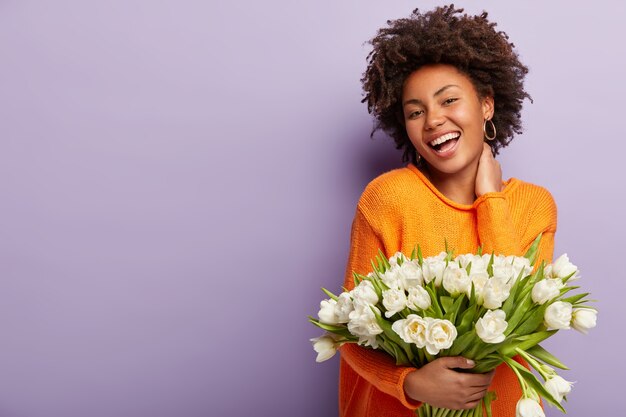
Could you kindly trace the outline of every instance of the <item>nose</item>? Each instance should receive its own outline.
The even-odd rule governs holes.
[[[426,113],[426,118],[424,126],[425,130],[432,130],[440,126],[445,122],[445,118],[443,112],[433,109]]]

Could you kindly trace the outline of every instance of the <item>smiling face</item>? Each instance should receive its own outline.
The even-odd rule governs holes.
[[[490,96],[480,98],[470,79],[453,66],[442,64],[422,66],[405,79],[402,96],[403,110],[406,131],[413,145],[428,165],[429,169],[438,174],[446,176],[457,174],[475,173],[482,150],[484,141],[483,126],[484,120],[492,118],[494,102]]]

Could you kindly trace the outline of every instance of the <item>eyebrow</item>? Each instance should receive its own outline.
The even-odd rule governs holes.
[[[454,84],[450,84],[442,87],[434,93],[433,97],[436,97],[441,94],[446,90],[449,88],[454,87],[458,87],[460,86]],[[418,99],[408,99],[410,100],[406,100],[403,104],[403,106],[409,104],[422,104],[422,101]]]

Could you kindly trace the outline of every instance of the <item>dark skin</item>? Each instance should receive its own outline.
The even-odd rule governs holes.
[[[475,407],[485,395],[495,374],[495,370],[482,374],[463,373],[454,369],[470,369],[474,366],[473,362],[465,358],[459,357],[443,357],[435,360],[407,375],[404,384],[404,389],[407,396],[415,400],[427,403],[436,407],[452,409],[470,409]]]
[[[404,121],[408,136],[425,163],[424,173],[435,187],[448,198],[461,204],[471,204],[479,197],[486,193],[503,191],[501,165],[494,157],[490,146],[484,141],[483,122],[493,117],[494,101],[491,96],[480,97],[469,78],[451,66],[438,64],[425,66],[412,73],[407,79],[403,87]],[[495,374],[495,370],[482,374],[458,371],[473,368],[474,362],[459,356],[439,358],[408,374],[404,382],[404,391],[408,397],[438,407],[452,409],[470,409],[475,407],[485,395]],[[453,131],[460,135],[454,153],[447,156],[440,156],[427,144],[434,138]]]

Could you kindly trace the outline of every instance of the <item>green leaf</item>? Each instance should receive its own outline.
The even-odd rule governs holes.
[[[522,271],[510,291],[509,297],[506,300],[501,308],[505,313],[506,317],[509,317],[512,309],[515,305],[516,296],[519,287],[526,282],[521,278],[523,271]]]
[[[355,272],[353,272],[353,277],[354,287],[356,287],[360,284],[361,280],[359,276],[360,275]]]
[[[530,293],[527,293],[522,300],[518,302],[512,315],[507,319],[508,325],[505,331],[505,335],[512,333],[519,323],[523,317],[525,312],[529,309],[532,302],[531,295]]]
[[[433,289],[434,284],[434,280],[429,284],[423,287],[428,292],[431,299],[431,307],[436,315],[437,318],[443,318],[444,314],[440,305],[438,298],[436,294],[436,290]]]
[[[561,362],[554,356],[538,344],[530,348],[524,350],[532,356],[552,366],[565,370],[569,370],[569,368]]]
[[[393,357],[396,361],[396,365],[399,366],[405,366],[410,364],[410,360],[408,359],[406,355],[401,348],[394,343],[390,343],[390,346],[393,352]]]
[[[573,304],[575,304],[580,301],[580,302],[584,302],[586,301],[581,301],[583,299],[587,296],[591,294],[589,293],[581,293],[583,294],[579,294],[565,298],[564,298],[559,301],[567,302]]]
[[[529,259],[531,265],[534,266],[537,256],[538,250],[542,235],[542,233],[538,233],[540,234],[537,236],[524,256],[525,258]]]
[[[497,398],[496,393],[493,391],[488,391],[484,398],[484,403],[487,416],[488,417],[492,417],[491,402],[496,400]]]
[[[469,275],[470,274],[472,262],[469,262],[466,268],[466,273]]]
[[[441,296],[440,299],[441,305],[443,309],[444,313],[446,313],[451,310],[452,307],[454,303],[454,299],[452,297],[448,296]]]
[[[476,296],[475,286],[473,282],[471,282],[471,291],[469,301],[469,306],[473,306],[477,303]]]
[[[315,325],[325,330],[332,332],[337,331],[341,331],[346,329],[348,328],[344,325],[333,325],[325,323],[322,322],[315,318],[311,316],[308,316],[308,320]]]
[[[332,299],[336,301],[338,298],[339,297],[333,294],[333,293],[322,287],[323,288],[321,288],[324,293]]]
[[[461,323],[457,326],[457,330],[461,333],[468,331],[472,328],[474,319],[476,315],[477,311],[476,305],[470,305],[461,315],[460,319]]]
[[[539,326],[543,323],[545,311],[548,305],[547,303],[536,308],[536,309],[526,320],[522,320],[521,324],[514,329],[514,332],[519,335],[524,335],[535,332]]]
[[[453,305],[451,307],[446,313],[445,318],[454,324],[455,324],[456,318],[466,297],[464,297],[466,296],[462,294],[456,298]]]
[[[451,347],[449,353],[450,356],[457,356],[466,351],[467,347],[477,338],[476,334],[474,330],[466,333],[456,338]]]
[[[382,251],[380,248],[378,251],[379,256],[380,256],[382,261],[387,269],[389,269],[391,266],[388,261],[388,259]]]
[[[544,273],[545,265],[546,267],[545,261],[542,261],[536,272],[530,282],[531,283],[530,288],[537,282],[543,279],[544,279]]]
[[[521,336],[517,336],[508,343],[500,348],[500,353],[505,356],[509,357],[514,355],[516,347],[517,348],[527,351],[537,345],[544,340],[548,338],[557,332],[557,330],[552,330],[550,331],[542,331],[526,335]]]
[[[480,256],[482,256],[482,252],[483,250],[482,245],[480,245],[477,250],[477,254]]]
[[[416,255],[416,247],[415,245],[411,254],[410,259],[412,262],[415,259]]]
[[[497,351],[505,344],[514,339],[514,335],[510,335],[503,341],[499,343],[494,344],[490,343],[485,343],[481,341],[483,343],[480,347],[476,352],[474,359],[476,360],[480,360],[484,358],[488,355]]]
[[[418,261],[421,268],[423,263],[423,258],[420,246],[419,247],[419,243],[418,246]]]
[[[384,319],[378,311],[372,306],[372,310],[376,318],[378,324],[381,328],[385,336],[390,340],[400,347],[401,347],[405,354],[404,357],[411,361],[413,360],[413,354],[409,345],[393,330],[390,322]]]
[[[515,368],[521,375],[529,386],[533,389],[547,401],[556,407],[564,413],[566,412],[559,402],[555,400],[553,396],[546,390],[542,383],[538,380],[536,376],[525,367],[517,362],[511,358],[506,358],[505,361],[511,368]]]
[[[493,275],[493,268],[494,256],[494,252],[492,251],[490,259],[488,263],[487,270],[488,273],[491,278]]]
[[[575,290],[580,288],[580,286],[566,286],[560,290],[562,295],[570,291]]]
[[[485,373],[490,371],[494,369],[498,366],[504,362],[500,357],[495,354],[491,354],[478,361],[476,361],[476,365],[471,369],[473,373]]]

